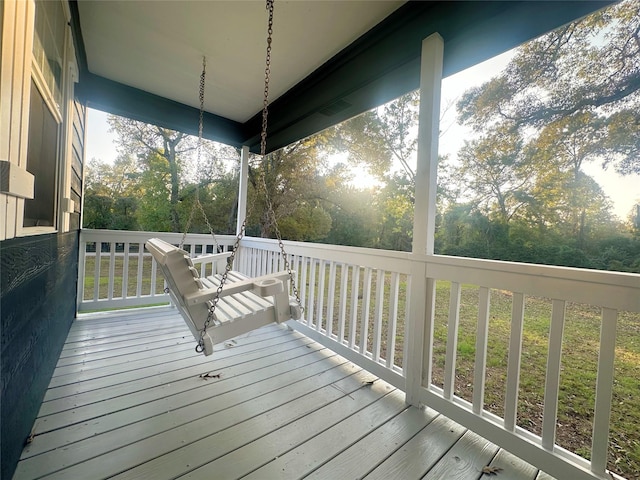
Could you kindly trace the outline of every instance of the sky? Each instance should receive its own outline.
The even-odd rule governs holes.
[[[596,161],[583,165],[583,170],[597,181],[612,202],[614,214],[625,220],[636,203],[640,203],[640,175],[620,176],[611,169],[603,170]],[[443,80],[441,105],[445,106],[455,101],[469,86],[483,83],[507,64],[513,53],[510,51]],[[109,132],[106,113],[89,108],[87,128],[87,159],[95,158],[111,163],[116,159],[117,153],[114,141],[114,135]],[[455,108],[451,107],[441,117],[441,135],[439,141],[439,154],[449,154],[450,158],[454,158],[464,139],[472,135],[471,129],[457,124],[455,120]],[[358,172],[353,181],[354,186],[362,188],[375,184],[375,179],[364,172]]]

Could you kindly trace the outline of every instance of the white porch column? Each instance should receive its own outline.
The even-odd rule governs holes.
[[[248,186],[248,170],[249,148],[248,146],[243,146],[241,150],[241,162],[239,180],[238,202],[236,234],[238,234],[246,217]]]
[[[422,46],[420,92],[419,126],[418,131],[417,164],[415,187],[415,201],[413,235],[413,253],[430,255],[434,253],[434,243],[436,208],[437,174],[440,104],[443,56],[443,39],[439,34],[435,33],[423,40]]]
[[[428,386],[431,382],[433,323],[435,300],[435,281],[427,278],[427,259],[424,255],[432,255],[434,251],[436,205],[439,123],[443,54],[443,39],[439,34],[434,33],[422,41],[419,121],[413,233],[413,244],[412,255],[415,261],[412,270],[410,293],[410,310],[407,340],[408,346],[405,371],[406,381],[406,402],[417,406],[420,402],[420,391],[423,384]]]

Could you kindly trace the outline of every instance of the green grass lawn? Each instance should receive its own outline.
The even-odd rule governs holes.
[[[83,298],[88,300],[93,298],[95,282],[95,257],[86,257],[84,291]],[[133,255],[129,257],[128,271],[127,292],[127,296],[135,296],[137,291],[138,257]],[[99,298],[107,298],[108,294],[109,272],[109,259],[108,255],[101,257],[100,265],[99,290]],[[114,276],[112,297],[122,297],[122,292],[124,265],[124,261],[122,257],[116,257],[114,265]],[[143,258],[142,263],[142,285],[141,295],[151,295],[151,280],[152,258],[148,256]],[[155,294],[161,294],[164,289],[163,278],[158,268],[156,275],[156,279]]]
[[[590,452],[600,329],[600,309],[586,305],[568,304],[565,321],[557,435],[558,444],[587,458]],[[620,312],[618,324],[615,371],[608,468],[630,479],[639,478],[640,464],[640,314]],[[542,298],[526,297],[518,412],[517,424],[540,435],[541,431],[549,327],[551,315],[551,300]],[[492,290],[489,328],[485,393],[485,408],[498,416],[503,416],[511,314],[512,296],[510,292]],[[464,285],[462,289],[456,367],[455,394],[471,402],[478,308],[478,286]],[[433,383],[442,387],[446,345],[450,282],[437,282],[434,334]],[[407,294],[407,275],[401,275],[399,280],[398,310],[394,362],[401,367],[404,345],[404,319]],[[381,279],[384,283],[384,298],[382,312],[381,358],[387,359],[387,331],[389,319],[389,292],[392,275],[388,273]],[[367,347],[370,351],[373,345],[375,296],[378,278],[374,270],[371,279],[371,301],[368,317]],[[357,322],[354,334],[355,345],[361,342],[364,274],[361,270],[357,298]],[[325,292],[321,326],[326,329],[329,279],[327,267],[324,273],[318,269],[313,280],[316,290],[315,298],[318,302],[318,286],[323,274]],[[93,297],[95,263],[93,258],[87,258],[84,298],[89,299]],[[336,274],[336,288],[332,324],[333,333],[338,334],[339,304],[342,269],[338,268]],[[138,261],[136,257],[131,257],[128,269],[128,295],[135,295]],[[108,285],[108,258],[102,258],[99,287],[101,299],[106,297]],[[143,260],[143,278],[142,293],[149,295],[151,288],[151,257]],[[122,291],[123,263],[120,258],[116,261],[113,297],[119,297]],[[352,311],[350,306],[346,309],[345,340],[349,340],[349,321]],[[347,303],[352,297],[352,272],[350,270],[346,290]],[[156,293],[163,293],[162,275],[157,272]],[[309,297],[310,270],[305,280],[307,298]],[[318,314],[313,311],[314,322]]]

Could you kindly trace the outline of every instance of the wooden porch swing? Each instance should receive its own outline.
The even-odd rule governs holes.
[[[195,201],[181,241],[178,247],[155,237],[146,242],[146,247],[159,266],[167,284],[167,290],[198,343],[196,347],[197,352],[212,355],[214,345],[273,322],[279,323],[291,319],[301,319],[303,310],[295,282],[295,275],[290,267],[263,176],[261,176],[268,209],[275,226],[275,230],[284,263],[284,271],[255,278],[249,278],[232,270],[233,262],[246,228],[246,217],[243,222],[231,251],[206,256],[206,261],[214,264],[211,276],[201,278],[190,255],[182,247],[196,209],[202,214],[216,245],[215,235],[199,200],[199,191],[196,187]],[[273,16],[273,0],[266,0],[267,8],[269,14],[261,142],[261,157],[265,158],[268,106],[268,94]],[[200,163],[203,123],[206,62],[204,58],[200,84],[200,114],[198,140],[198,167]],[[289,286],[294,295],[289,295]]]

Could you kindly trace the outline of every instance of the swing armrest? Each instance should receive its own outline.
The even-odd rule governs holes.
[[[231,295],[251,290],[254,293],[263,297],[275,295],[284,291],[286,282],[289,277],[288,272],[280,272],[276,273],[248,279],[239,282],[235,282],[226,284],[220,293],[220,297]],[[194,305],[207,302],[215,298],[217,294],[217,287],[201,290],[184,296],[184,300],[187,305]]]
[[[209,254],[203,255],[196,257],[191,258],[192,263],[195,264],[209,262],[217,262],[221,260],[225,260],[229,258],[232,252],[223,252],[221,253]]]

